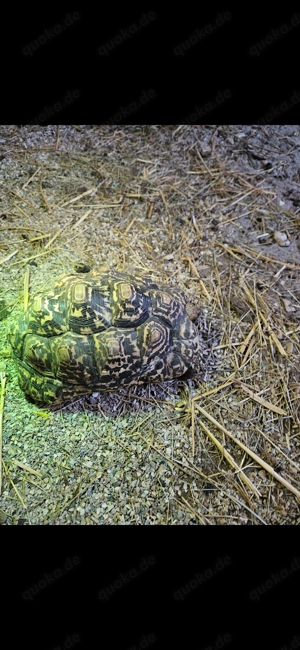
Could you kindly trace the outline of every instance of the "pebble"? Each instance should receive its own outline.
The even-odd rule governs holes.
[[[291,243],[286,234],[280,231],[275,231],[274,234],[274,239],[279,246],[284,247],[290,246]]]
[[[296,311],[296,307],[294,307],[289,299],[282,299],[282,301],[284,305],[286,312],[292,312]]]

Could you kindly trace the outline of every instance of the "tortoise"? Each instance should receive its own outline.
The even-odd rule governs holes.
[[[169,380],[183,375],[192,376],[196,371],[200,347],[197,329],[188,316],[184,294],[177,288],[164,284],[157,284],[147,275],[121,273],[114,270],[98,270],[83,274],[69,274],[58,277],[52,288],[43,289],[30,301],[26,310],[9,328],[8,337],[17,366],[19,386],[32,401],[49,404],[63,402],[73,397],[99,391],[111,391],[121,387]]]

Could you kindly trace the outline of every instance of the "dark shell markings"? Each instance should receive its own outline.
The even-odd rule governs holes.
[[[98,391],[111,391],[120,387],[168,380],[178,377],[189,371],[193,372],[199,358],[199,340],[197,331],[186,311],[186,301],[184,295],[179,289],[153,282],[149,276],[102,270],[91,272],[82,276],[75,274],[64,275],[57,279],[52,288],[42,290],[30,302],[27,309],[9,329],[8,336],[17,366],[19,383],[22,390],[35,401],[46,403],[62,402],[76,396]]]

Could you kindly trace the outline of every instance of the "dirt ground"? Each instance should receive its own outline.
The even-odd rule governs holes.
[[[237,525],[300,524],[300,478],[300,347],[299,343],[300,321],[300,126],[82,126],[0,126],[0,375],[2,387],[2,464],[0,522],[5,525],[55,524]],[[55,410],[28,402],[18,385],[17,374],[6,337],[7,326],[22,313],[27,290],[31,298],[43,286],[49,286],[58,275],[103,265],[123,271],[135,269],[183,290],[196,315],[202,346],[202,373],[197,380],[176,381],[108,394],[93,393]]]

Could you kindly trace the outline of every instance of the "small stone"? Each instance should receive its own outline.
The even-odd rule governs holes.
[[[191,303],[188,303],[186,306],[186,310],[190,319],[193,321],[195,321],[198,317],[200,315],[201,311],[200,307]]]
[[[290,356],[293,352],[294,347],[292,342],[290,340],[284,347],[286,351]]]
[[[288,239],[286,234],[280,231],[275,231],[274,234],[274,238],[276,242],[279,246],[286,247],[290,245],[290,240]]]
[[[296,307],[294,307],[289,299],[282,299],[282,301],[284,305],[286,311],[288,312],[292,312],[296,311]]]

